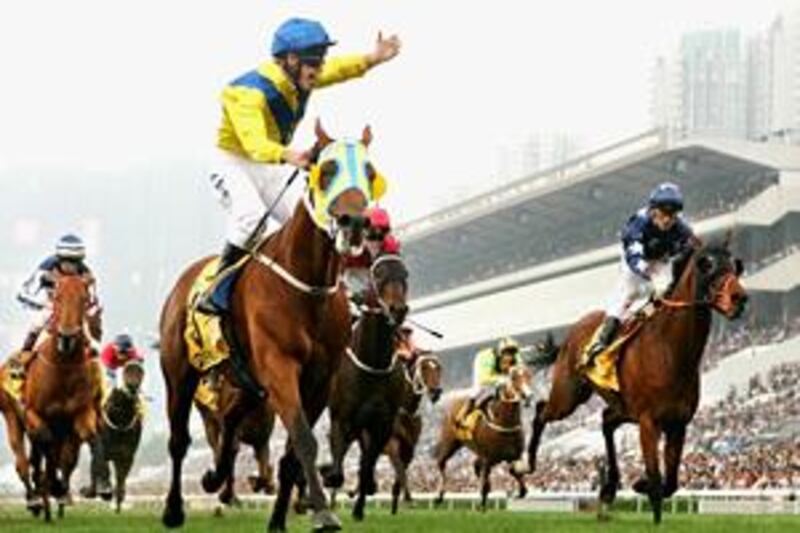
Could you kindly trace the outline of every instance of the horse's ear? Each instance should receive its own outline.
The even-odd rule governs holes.
[[[319,147],[321,149],[325,147],[333,141],[333,140],[327,133],[324,129],[319,118],[317,118],[314,129],[317,140],[317,144]]]
[[[365,147],[369,146],[373,139],[373,136],[370,125],[366,125],[363,130],[361,142]]]

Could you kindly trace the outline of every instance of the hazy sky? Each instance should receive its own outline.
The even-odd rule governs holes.
[[[45,165],[54,175],[62,168],[108,171],[109,179],[135,179],[124,170],[137,162],[156,165],[208,158],[219,114],[217,95],[224,83],[264,59],[270,34],[279,23],[292,14],[321,18],[339,43],[335,52],[369,51],[378,29],[399,33],[405,44],[399,59],[370,73],[365,80],[317,92],[295,143],[302,148],[311,143],[310,126],[319,115],[333,135],[355,135],[368,122],[375,132],[373,156],[392,184],[387,202],[402,220],[419,216],[453,198],[496,184],[501,158],[538,131],[563,131],[582,137],[595,146],[648,128],[649,72],[656,52],[674,47],[680,32],[696,28],[737,25],[747,32],[766,26],[784,0],[732,1],[728,0],[606,1],[477,2],[389,1],[268,2],[251,0],[219,1],[157,0],[7,1],[0,19],[0,61],[4,77],[0,93],[0,179],[11,179],[19,167]]]

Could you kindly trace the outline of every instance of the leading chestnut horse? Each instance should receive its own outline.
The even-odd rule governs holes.
[[[99,379],[97,363],[88,357],[86,315],[92,301],[90,291],[91,280],[79,275],[61,275],[56,278],[53,299],[53,312],[47,328],[47,336],[36,349],[36,355],[29,365],[23,390],[26,429],[34,448],[34,455],[45,460],[45,474],[42,485],[39,489],[44,500],[45,520],[50,520],[50,495],[60,498],[69,495],[69,480],[78,458],[79,443],[95,441],[98,429]],[[39,460],[34,459],[34,467],[37,471]],[[102,446],[98,444],[98,453],[102,453]]]
[[[279,466],[279,492],[268,527],[273,531],[284,531],[291,490],[302,471],[308,483],[313,527],[317,530],[339,530],[341,521],[330,510],[316,470],[317,442],[311,430],[327,403],[331,379],[350,340],[350,317],[346,293],[341,282],[342,254],[360,253],[364,245],[365,211],[369,202],[378,197],[384,181],[369,161],[366,150],[373,136],[366,127],[360,141],[333,141],[317,123],[315,152],[319,154],[319,163],[311,172],[310,185],[290,220],[269,239],[260,244],[245,265],[231,297],[231,311],[226,320],[255,383],[267,393],[262,401],[280,417],[289,434],[289,444]],[[167,527],[177,527],[184,522],[181,476],[182,465],[190,440],[188,426],[190,409],[200,375],[189,363],[183,334],[187,313],[187,296],[193,282],[208,259],[203,259],[190,266],[181,276],[165,304],[161,315],[161,364],[167,388],[170,429],[169,449],[172,461],[172,480],[162,520]],[[243,403],[241,409],[234,409],[222,423],[215,468],[202,477],[204,490],[217,492],[231,473],[236,429],[249,407]],[[346,155],[344,164],[339,163],[342,154]]]
[[[608,403],[601,418],[608,459],[605,481],[600,492],[601,503],[608,504],[614,501],[620,480],[613,434],[622,423],[638,423],[640,431],[640,444],[645,464],[646,476],[634,485],[635,490],[648,496],[653,510],[654,522],[660,523],[663,499],[671,496],[678,489],[678,475],[686,429],[698,406],[700,387],[700,361],[707,342],[712,321],[712,310],[716,310],[729,319],[737,319],[746,308],[747,296],[738,279],[742,271],[742,263],[729,252],[730,235],[721,246],[709,246],[688,252],[675,263],[676,282],[668,298],[657,303],[658,310],[621,349],[618,358],[619,393],[597,390],[576,370],[583,350],[603,318],[601,311],[589,314],[572,327],[561,347],[552,346],[548,363],[555,362],[549,399],[538,403],[528,450],[529,470],[535,470],[537,449],[546,424],[567,417],[596,391]],[[666,437],[665,457],[666,479],[663,483],[659,465],[659,442],[662,434]]]

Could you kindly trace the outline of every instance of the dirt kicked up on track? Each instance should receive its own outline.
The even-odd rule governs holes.
[[[365,522],[356,524],[344,513],[344,531],[389,533],[398,532],[430,533],[439,532],[473,533],[515,532],[558,533],[575,532],[633,532],[648,531],[662,533],[684,532],[721,533],[748,533],[800,531],[800,516],[726,516],[666,515],[664,523],[658,529],[652,525],[649,514],[617,513],[610,522],[599,523],[593,514],[534,514],[530,513],[454,511],[408,510],[394,517],[383,511],[371,511]],[[0,533],[60,532],[101,533],[152,532],[165,531],[160,522],[160,517],[155,511],[131,510],[118,516],[107,510],[70,508],[66,518],[49,526],[26,515],[21,509],[0,509]],[[211,511],[197,511],[189,516],[181,533],[220,532],[261,532],[265,530],[266,513],[262,511],[228,511],[223,517],[215,517]],[[293,516],[289,524],[289,533],[310,531],[308,519]]]

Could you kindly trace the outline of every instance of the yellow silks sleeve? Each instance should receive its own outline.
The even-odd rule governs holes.
[[[262,93],[258,90],[246,87],[228,87],[223,91],[222,100],[224,111],[234,129],[239,146],[246,156],[255,161],[267,163],[281,163],[286,149],[278,140],[280,138],[277,126],[269,113],[265,99]]]
[[[335,57],[326,60],[316,83],[317,88],[324,87],[362,76],[367,72],[369,66],[365,55],[350,55]]]
[[[496,359],[492,349],[488,348],[483,350],[477,354],[474,364],[473,371],[473,375],[474,385],[482,387],[495,385],[504,377],[496,371]]]

